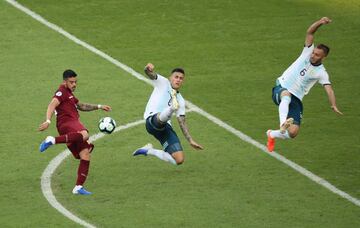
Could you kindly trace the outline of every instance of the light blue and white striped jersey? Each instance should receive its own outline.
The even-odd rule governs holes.
[[[161,75],[157,74],[157,79],[151,81],[154,87],[154,89],[150,97],[146,107],[144,115],[144,119],[146,119],[150,116],[163,111],[165,108],[171,105],[171,94],[172,88],[169,80]],[[176,112],[176,116],[178,117],[182,115],[185,115],[185,101],[181,94],[178,91],[177,96],[177,100],[179,104],[179,108]]]
[[[314,43],[309,47],[305,46],[301,54],[293,64],[277,79],[281,86],[286,89],[292,94],[301,100],[307,94],[317,81],[323,85],[327,84],[331,84],[329,80],[329,77],[323,64],[317,66],[313,66],[310,61],[311,54],[314,49]]]

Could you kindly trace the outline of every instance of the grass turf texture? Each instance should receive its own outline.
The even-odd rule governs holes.
[[[359,127],[359,98],[359,80],[356,76],[359,61],[354,50],[358,50],[359,5],[339,7],[337,1],[318,1],[313,9],[308,9],[308,3],[275,1],[245,3],[241,1],[174,2],[158,1],[150,3],[143,1],[109,1],[104,5],[99,1],[64,1],[57,3],[42,1],[20,1],[27,6],[84,40],[139,71],[149,60],[158,66],[158,71],[164,74],[177,65],[184,66],[188,73],[182,92],[186,98],[238,129],[260,141],[264,141],[264,130],[277,126],[276,108],[270,99],[270,92],[273,81],[300,53],[306,27],[316,19],[326,15],[334,19],[333,23],[320,29],[314,41],[328,43],[332,49],[325,63],[335,88],[339,106],[346,116],[339,118],[329,110],[325,94],[320,87],[314,88],[304,100],[305,116],[300,135],[296,140],[278,143],[277,150],[285,156],[333,183],[341,189],[359,198],[359,150],[357,134]],[[253,226],[294,227],[349,227],[359,226],[359,208],[336,196],[231,135],[209,123],[206,119],[192,113],[188,116],[192,134],[207,148],[203,153],[192,152],[183,139],[187,160],[183,167],[175,168],[154,159],[131,159],[130,152],[152,139],[146,135],[142,126],[112,135],[97,142],[87,186],[97,194],[92,198],[77,198],[69,194],[73,185],[77,163],[71,159],[66,160],[54,178],[55,194],[64,205],[88,221],[101,226],[166,226],[170,225],[185,226]],[[4,35],[0,47],[7,54],[1,56],[1,95],[16,94],[6,100],[2,109],[2,154],[4,179],[2,190],[13,197],[1,198],[5,225],[62,226],[75,225],[60,215],[42,198],[39,188],[39,178],[51,156],[64,148],[59,146],[50,149],[49,154],[41,155],[36,152],[38,144],[46,134],[36,133],[36,127],[42,120],[51,95],[58,85],[64,68],[73,68],[80,74],[77,95],[83,102],[108,103],[115,109],[112,115],[120,124],[140,119],[151,88],[36,22],[1,1],[0,9],[1,26]],[[96,121],[105,114],[100,112],[82,113],[82,120],[92,133],[96,133]],[[23,142],[13,149],[19,137]],[[105,190],[105,186],[111,189],[111,193]],[[27,220],[20,220],[26,214]],[[50,133],[55,133],[53,125]]]

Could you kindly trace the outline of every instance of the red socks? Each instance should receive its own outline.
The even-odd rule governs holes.
[[[81,159],[80,162],[78,169],[78,175],[76,183],[76,185],[83,185],[86,180],[88,174],[90,163],[90,161],[84,160]]]
[[[73,132],[55,137],[55,144],[62,143],[71,143],[82,142],[83,140],[83,135],[80,133],[76,132]]]
[[[80,133],[76,132],[73,132],[55,137],[55,142],[56,144],[61,143],[76,143],[83,142],[83,135]],[[90,163],[90,161],[84,160],[81,159],[80,162],[78,169],[78,174],[77,178],[76,185],[83,185],[86,180],[88,174]]]

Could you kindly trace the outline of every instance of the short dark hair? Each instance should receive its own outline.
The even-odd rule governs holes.
[[[71,77],[76,77],[77,75],[73,70],[69,69],[68,69],[64,71],[63,74],[63,79],[65,80]]]
[[[185,74],[185,72],[183,68],[176,68],[172,70],[171,73],[171,74],[175,72],[178,72],[183,74],[184,76]]]
[[[323,50],[323,51],[325,54],[326,57],[329,53],[330,49],[327,45],[323,44],[318,44],[317,47],[319,49]]]

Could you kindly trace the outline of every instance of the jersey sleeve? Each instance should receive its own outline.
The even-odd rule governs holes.
[[[319,81],[318,81],[321,85],[325,85],[329,84],[328,85],[332,83],[330,82],[328,73],[325,71],[323,71],[319,78]]]
[[[163,87],[167,86],[168,82],[168,79],[167,79],[159,74],[157,74],[157,79],[152,80],[154,87]]]
[[[68,95],[67,97],[65,91],[60,88],[55,92],[55,93],[53,97],[54,98],[58,99],[60,103],[64,102],[68,97]]]
[[[314,49],[314,44],[309,45],[311,46],[307,46],[305,45],[301,54],[301,56],[307,56],[311,55],[311,54]]]

